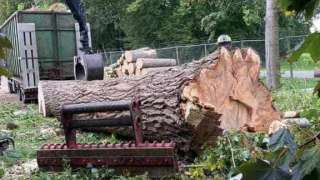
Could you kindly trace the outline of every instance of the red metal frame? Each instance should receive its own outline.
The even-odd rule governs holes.
[[[80,104],[72,106],[64,107],[61,114],[61,120],[64,128],[66,144],[44,144],[37,153],[37,159],[39,167],[49,170],[57,170],[62,168],[65,163],[63,162],[68,162],[72,168],[87,167],[88,165],[95,166],[102,166],[126,168],[133,167],[149,168],[152,167],[160,169],[172,169],[172,172],[175,172],[177,168],[177,163],[175,157],[175,143],[171,142],[143,142],[141,120],[140,101],[134,100],[128,105],[121,103]],[[130,110],[130,115],[131,121],[126,121],[125,123],[133,127],[136,141],[117,144],[78,144],[76,140],[76,130],[75,126],[76,120],[73,119],[73,115],[76,114],[98,112],[104,112],[111,109],[114,110]],[[88,127],[93,124],[88,119]]]

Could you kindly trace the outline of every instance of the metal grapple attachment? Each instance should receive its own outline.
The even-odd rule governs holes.
[[[74,57],[74,70],[75,74],[74,75],[76,80],[84,80],[88,81],[97,80],[103,80],[104,76],[104,58],[103,54],[86,54],[82,55]]]
[[[139,104],[139,101],[119,101],[115,102],[102,102],[81,104],[65,105],[62,107],[61,118],[65,134],[66,144],[44,144],[37,153],[37,161],[40,168],[48,170],[60,170],[68,163],[72,168],[89,167],[97,167],[101,166],[111,168],[120,174],[127,173],[134,175],[147,173],[152,177],[160,177],[172,174],[177,170],[177,163],[175,157],[175,144],[172,142],[143,142]],[[76,140],[76,130],[80,129],[96,127],[124,127],[127,126],[132,126],[134,130],[135,142],[125,142],[118,144],[79,144]],[[76,120],[73,115],[77,114],[103,112],[109,111],[130,111],[130,115],[109,119],[108,118],[100,119]]]

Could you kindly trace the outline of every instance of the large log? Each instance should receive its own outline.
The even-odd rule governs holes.
[[[157,57],[157,53],[155,49],[146,48],[142,48],[140,49],[128,51],[126,51],[124,56],[126,61],[130,62],[128,63],[137,62],[135,61],[139,58],[155,58]]]
[[[163,67],[176,66],[177,64],[176,59],[163,59],[143,58],[139,58],[138,60],[137,58],[136,65],[137,69],[152,68],[158,68]]]
[[[190,150],[190,144],[192,149],[197,150],[204,144],[210,144],[214,142],[216,137],[221,134],[223,130],[236,129],[267,132],[272,121],[280,119],[280,113],[274,109],[270,92],[267,89],[259,80],[260,59],[254,50],[250,49],[242,50],[236,49],[234,54],[223,48],[198,61],[197,61],[177,67],[173,67],[159,72],[151,72],[144,76],[119,78],[106,81],[41,81],[39,84],[39,106],[41,113],[47,116],[59,116],[60,109],[63,104],[85,102],[123,100],[138,97],[141,101],[143,127],[143,131],[146,138],[151,140],[170,139],[177,142],[180,150],[185,151]]]

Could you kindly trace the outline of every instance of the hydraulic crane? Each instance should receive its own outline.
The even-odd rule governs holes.
[[[104,75],[104,57],[102,54],[94,53],[93,52],[91,48],[89,46],[89,38],[87,25],[84,6],[81,0],[65,0],[65,2],[71,11],[75,19],[79,24],[80,30],[80,41],[82,45],[82,47],[80,50],[84,53],[74,58],[74,63],[75,79],[80,80],[102,80]]]

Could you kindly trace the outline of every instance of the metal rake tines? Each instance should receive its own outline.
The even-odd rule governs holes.
[[[173,148],[175,147],[175,143],[171,141],[172,142],[159,142],[155,141],[153,142],[146,142],[137,144],[133,142],[127,142],[115,144],[93,144],[95,143],[89,144],[77,144],[76,148],[72,148],[75,149],[96,149],[115,148]],[[66,144],[45,144],[39,149],[42,150],[51,150],[58,149],[56,150],[63,149],[68,149],[68,148]]]

